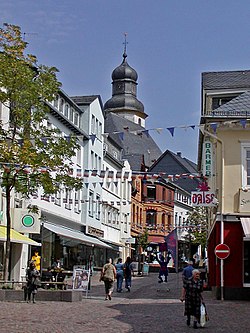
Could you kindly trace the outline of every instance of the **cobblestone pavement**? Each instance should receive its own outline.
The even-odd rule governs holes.
[[[104,301],[104,286],[97,281],[97,277],[93,277],[91,290],[86,298],[81,302],[70,303],[64,302],[38,302],[34,304],[28,304],[24,302],[0,302],[1,309],[0,316],[0,333],[73,333],[118,333],[142,333],[189,332],[194,330],[186,326],[186,319],[183,314],[184,310],[184,304],[179,299],[181,292],[181,274],[170,273],[168,283],[157,284],[157,274],[151,273],[147,276],[133,278],[131,292],[113,293],[112,301]],[[222,301],[213,299],[211,292],[205,291],[203,296],[206,303],[210,319],[206,326],[201,331],[209,333],[226,332],[250,332],[249,316],[250,302],[238,301]]]

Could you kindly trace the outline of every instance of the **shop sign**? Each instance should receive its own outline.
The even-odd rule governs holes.
[[[40,213],[38,214],[32,213],[30,212],[26,209],[19,208],[16,208],[12,209],[12,226],[16,231],[24,233],[35,233],[39,234],[40,232]]]
[[[205,140],[203,144],[203,174],[208,177],[211,177],[212,173],[212,144],[209,140]]]
[[[90,226],[88,226],[87,231],[87,233],[93,236],[98,237],[104,238],[104,231]]]
[[[203,206],[207,207],[216,206],[216,203],[215,196],[214,192],[208,191],[194,191],[196,192],[191,192],[191,198],[192,206]]]

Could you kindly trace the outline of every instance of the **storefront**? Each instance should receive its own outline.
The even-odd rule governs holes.
[[[62,226],[46,222],[41,226],[41,235],[34,235],[33,239],[40,240],[42,244],[41,255],[42,258],[41,265],[42,272],[46,270],[53,265],[56,261],[60,261],[60,266],[65,270],[72,271],[74,265],[82,265],[87,268],[92,267],[90,268],[100,269],[106,261],[106,258],[110,255],[110,251],[114,251],[111,246],[102,241],[97,238],[89,236],[81,232]]]
[[[13,280],[18,281],[22,280],[22,277],[25,277],[25,271],[27,267],[28,259],[30,255],[29,251],[31,247],[40,248],[41,246],[40,242],[37,242],[11,228],[10,233],[10,238],[11,244],[10,253],[11,253],[9,266],[10,270],[10,279]],[[5,244],[7,236],[7,226],[0,226],[0,279],[3,279],[4,253],[5,251]]]

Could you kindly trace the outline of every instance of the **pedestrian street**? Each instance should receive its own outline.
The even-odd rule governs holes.
[[[133,278],[131,292],[123,291],[119,294],[114,291],[111,301],[104,301],[105,293],[103,283],[98,281],[98,275],[93,277],[91,289],[87,297],[80,302],[38,302],[34,304],[22,302],[1,302],[1,311],[0,315],[1,325],[0,332],[7,333],[71,333],[75,332],[94,333],[143,333],[190,332],[194,331],[193,327],[187,327],[184,315],[184,304],[179,300],[182,286],[181,274],[170,273],[168,283],[158,284],[157,273],[151,273],[146,276]],[[199,328],[200,331],[209,333],[224,332],[250,332],[249,318],[250,302],[244,301],[224,301],[213,299],[211,291],[204,291],[203,295],[210,319],[204,328]]]

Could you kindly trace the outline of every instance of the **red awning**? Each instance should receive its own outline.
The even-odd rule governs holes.
[[[148,242],[151,243],[158,243],[156,244],[160,243],[164,243],[165,242],[164,240],[164,236],[155,236],[149,235],[148,238]]]

